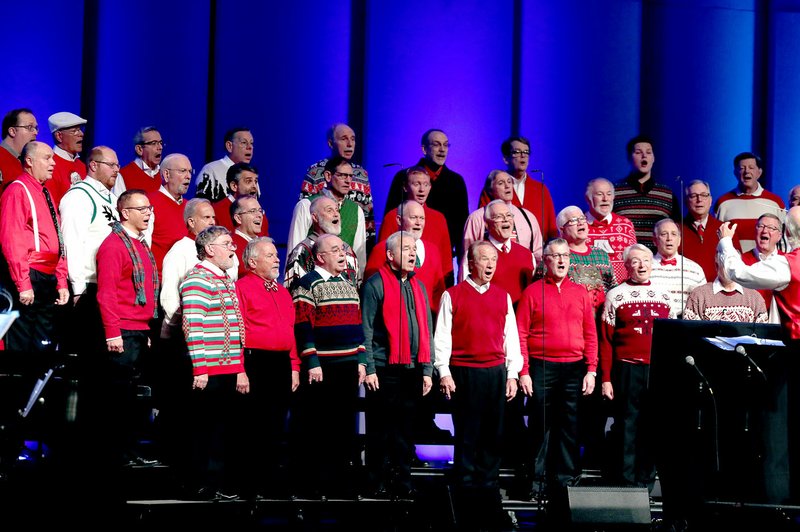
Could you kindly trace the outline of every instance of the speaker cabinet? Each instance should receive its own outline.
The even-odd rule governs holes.
[[[590,486],[584,487],[567,487],[570,512],[572,522],[578,524],[633,524],[650,525],[651,519],[649,496],[647,488]]]

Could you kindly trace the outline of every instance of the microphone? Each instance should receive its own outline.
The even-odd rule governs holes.
[[[709,393],[709,394],[713,396],[713,391],[704,375],[699,368],[695,363],[694,356],[689,355],[685,357],[685,363],[692,367],[696,371],[698,375],[701,380],[701,387],[703,383],[704,384]]]
[[[743,356],[749,364],[761,374],[766,382],[767,378],[765,374],[758,364],[750,357],[743,345],[740,344],[735,347],[735,352]]]

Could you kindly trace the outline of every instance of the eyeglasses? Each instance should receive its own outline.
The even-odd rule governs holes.
[[[240,211],[235,214],[256,214],[260,215],[264,213],[264,210],[260,208],[255,208],[248,210],[244,211]]]
[[[569,219],[565,222],[564,226],[572,226],[577,225],[580,223],[586,222],[587,218],[584,216],[577,216],[579,217],[574,217]]]
[[[211,243],[208,245],[213,245],[225,247],[232,250],[237,250],[237,245],[232,241],[228,241],[230,242],[222,243]]]
[[[135,210],[143,214],[149,212],[153,212],[154,208],[151,204],[146,206],[134,207],[127,207],[123,209],[126,209],[131,210]]]
[[[12,127],[25,129],[30,132],[37,133],[39,132],[39,128],[38,125],[33,125],[27,124],[29,125],[16,125]]]
[[[74,127],[64,128],[60,129],[61,132],[76,135],[79,133],[83,133],[84,131],[84,127],[82,126],[72,126]]]
[[[688,200],[706,199],[710,197],[712,195],[709,193],[692,193],[687,195]]]
[[[529,156],[531,152],[529,151],[531,150],[523,150],[515,149],[510,152],[511,156],[514,157],[519,157],[523,155]]]
[[[778,227],[767,225],[760,223],[756,224],[756,226],[757,230],[765,229],[771,233],[775,233],[780,231],[781,229]]]
[[[335,172],[333,175],[338,178],[342,179],[346,179],[348,178],[352,179],[354,175],[353,173],[352,173]]]
[[[111,163],[113,162],[101,161],[97,160],[94,162],[101,164],[103,164],[107,166],[113,170],[114,169],[119,170],[121,167],[119,163]]]
[[[491,218],[492,221],[500,222],[501,221],[513,221],[514,219],[514,215],[510,213],[504,214],[506,215],[501,214],[493,215]]]
[[[195,175],[195,169],[191,168],[176,168],[174,169],[165,169],[166,171],[173,172],[181,174],[185,174],[187,173],[191,175]]]
[[[318,254],[330,253],[335,254],[344,254],[344,249],[337,246],[329,250],[323,251],[319,251]]]
[[[561,259],[566,259],[570,258],[570,253],[549,253],[544,255],[547,257],[550,257],[556,260]]]
[[[165,144],[163,140],[150,140],[152,141],[143,142],[139,143],[139,145],[146,146],[160,146],[164,148]]]

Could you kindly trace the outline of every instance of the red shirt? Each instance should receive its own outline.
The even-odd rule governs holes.
[[[79,158],[72,161],[66,159],[55,153],[54,158],[56,165],[54,170],[52,179],[48,180],[45,185],[50,192],[56,210],[59,210],[60,200],[72,184],[85,178],[87,174],[87,170],[85,164]]]
[[[430,243],[438,251],[443,272],[445,276],[453,271],[452,250],[448,229],[447,221],[442,213],[423,204],[423,208],[425,215],[425,227],[423,231],[424,240]],[[381,224],[378,239],[380,241],[384,241],[395,232],[399,231],[399,226],[396,220],[398,209],[396,208],[386,214]]]
[[[1,145],[0,146],[0,177],[3,187],[5,187],[23,173],[23,169],[21,163],[18,158],[13,155],[8,149]]]
[[[20,184],[16,184],[6,189],[0,199],[0,246],[8,264],[11,277],[19,292],[32,289],[29,273],[30,267],[29,257],[35,250],[35,244],[31,204],[24,187]],[[24,172],[16,180],[25,185],[30,193],[35,207],[39,236],[39,252],[59,254],[58,236],[43,191],[44,187],[29,174]],[[67,271],[66,256],[61,256],[56,267],[57,289],[67,288]],[[60,224],[60,218],[57,211],[56,215]]]
[[[532,178],[528,173],[524,183],[524,201],[520,202],[519,198],[515,190],[512,202],[515,206],[527,209],[535,215],[539,223],[543,236],[545,242],[558,235],[554,205],[548,188],[541,182]],[[478,207],[484,207],[491,201],[485,190],[481,195]]]
[[[152,240],[152,249],[160,276],[164,257],[175,242],[186,236],[187,230],[183,217],[185,205],[185,201],[178,202],[160,190],[148,194],[149,200],[154,209],[154,217],[151,221],[153,225]]]

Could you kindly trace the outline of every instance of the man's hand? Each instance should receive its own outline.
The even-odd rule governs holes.
[[[522,375],[519,379],[519,387],[526,396],[531,397],[533,393],[533,387],[532,380],[530,375]]]
[[[308,374],[309,380],[309,384],[316,382],[322,382],[323,378],[323,373],[321,367],[317,367],[309,369]]]
[[[208,374],[198,375],[194,376],[193,381],[193,386],[192,384],[193,389],[203,390],[207,387],[208,381]]]
[[[363,364],[359,364],[358,367],[358,384],[360,385],[364,383],[366,379],[367,375],[366,374],[366,366]]]
[[[721,225],[718,231],[718,235],[720,239],[727,237],[733,237],[738,224],[731,225],[730,222],[725,222],[721,224]]]
[[[56,305],[65,305],[69,300],[69,290],[66,288],[58,289],[58,296],[55,302]]]
[[[582,385],[582,390],[584,397],[592,394],[595,388],[595,382],[596,376],[587,373],[584,377]]]
[[[610,400],[614,400],[614,394],[613,387],[611,382],[603,382],[601,386],[602,396]]]
[[[507,401],[510,401],[516,396],[518,387],[517,379],[513,378],[511,379],[507,379],[506,390],[506,395]]]
[[[107,340],[107,348],[109,352],[115,352],[120,353],[124,352],[123,345],[123,341],[121,337],[115,339]]]
[[[431,391],[432,387],[432,378],[429,376],[423,376],[423,384],[422,395],[425,396]]]
[[[245,372],[241,372],[237,374],[236,389],[237,393],[246,394],[250,392],[250,385],[248,376]]]
[[[300,380],[300,376],[299,371],[292,371],[291,376],[291,391],[294,392],[299,388]]]
[[[365,383],[367,389],[371,391],[377,391],[379,388],[379,383],[377,374],[371,374],[366,376],[364,383]]]
[[[19,293],[19,300],[22,305],[29,305],[33,304],[35,296],[34,295],[34,291],[31,289]]]
[[[456,386],[453,380],[452,376],[449,375],[440,379],[440,387],[441,391],[447,399],[451,399],[451,394],[456,391]]]

